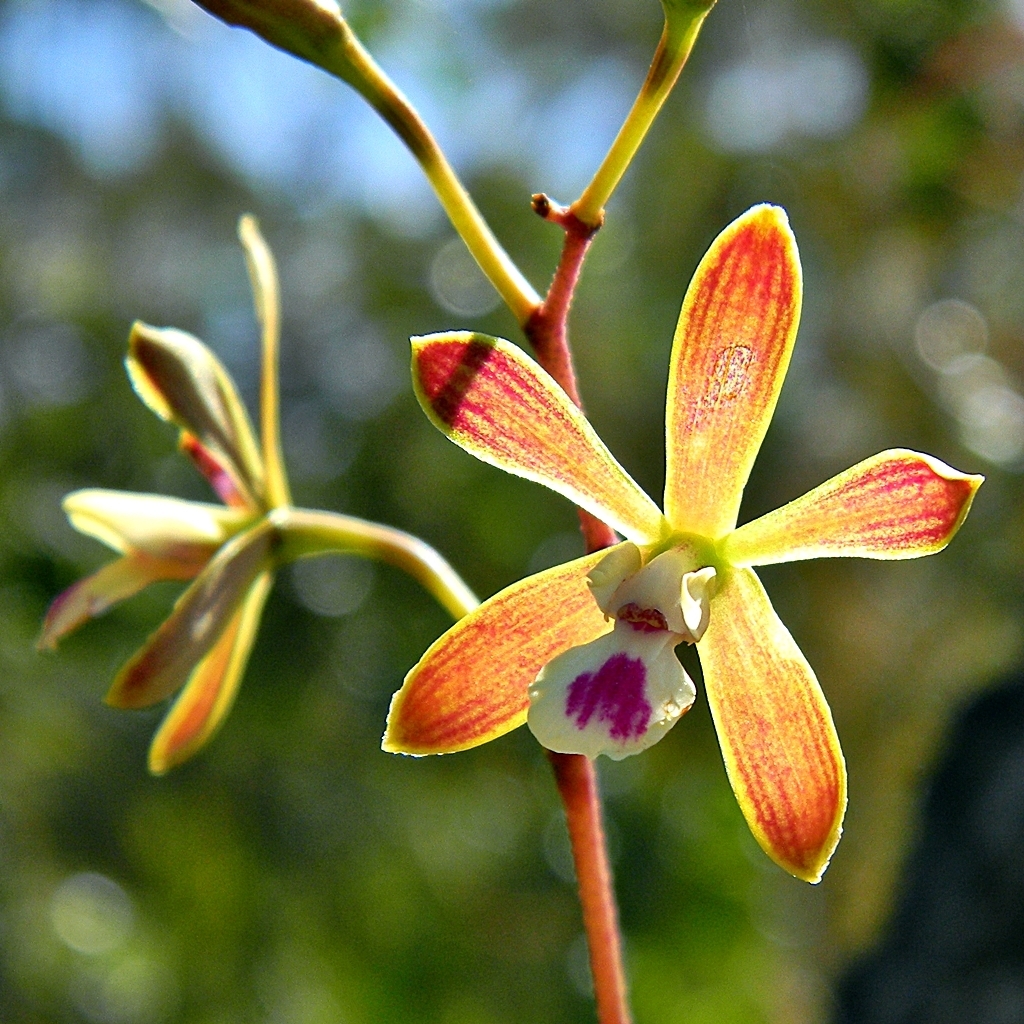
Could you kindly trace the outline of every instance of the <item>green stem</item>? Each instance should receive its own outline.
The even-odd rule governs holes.
[[[358,40],[332,0],[195,0],[201,6],[228,23],[249,28],[271,43],[333,74],[356,89],[388,123],[422,167],[449,218],[481,268],[521,325],[525,323],[541,300],[493,234],[418,113]]]
[[[715,0],[695,6],[674,0],[663,0],[665,19],[663,32],[643,87],[598,170],[589,184],[569,210],[584,224],[596,228],[602,223],[604,207],[634,157],[654,120],[675,84],[696,40],[704,20]]]
[[[353,34],[349,33],[348,43],[344,48],[344,60],[357,68],[362,73],[352,84],[392,128],[420,164],[452,224],[464,241],[479,265],[521,325],[525,323],[541,300],[498,241],[427,127],[411,104],[377,64]]]
[[[431,546],[411,534],[375,523],[337,513],[290,508],[280,508],[271,513],[271,519],[280,532],[282,544],[277,553],[279,562],[284,563],[300,558],[331,553],[354,554],[386,562],[406,572],[420,583],[457,619],[475,609],[480,602],[448,562]]]

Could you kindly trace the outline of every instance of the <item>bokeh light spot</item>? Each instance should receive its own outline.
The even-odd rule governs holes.
[[[130,933],[134,916],[131,900],[123,888],[111,879],[98,873],[84,872],[71,875],[57,888],[51,900],[50,915],[55,932],[64,944],[77,952],[91,956],[109,953],[121,945]]]
[[[915,342],[920,357],[932,368],[940,371],[944,370],[959,356],[984,352],[988,342],[988,327],[984,317],[974,306],[957,299],[945,299],[928,306],[919,316],[915,326]]]
[[[297,561],[291,568],[291,580],[294,593],[302,605],[316,614],[328,617],[341,617],[355,612],[366,600],[372,588],[375,574],[372,562],[355,556],[327,556]]]
[[[784,59],[754,60],[724,70],[713,79],[707,100],[706,113],[708,128],[714,141],[726,152],[762,152],[772,149],[790,136],[828,138],[843,134],[859,120],[865,108],[868,89],[868,75],[859,54],[843,44],[833,41],[799,51]]]
[[[431,293],[438,305],[450,312],[464,316],[482,316],[496,308],[500,302],[500,298],[480,269],[460,238],[456,237],[449,240],[438,250],[431,263],[429,275]]]
[[[996,360],[978,353],[968,353],[952,359],[944,368],[939,381],[940,395],[961,426],[961,439],[966,446],[985,459],[1008,468],[1012,467],[1024,458],[1024,397],[1013,386],[1005,370]]]

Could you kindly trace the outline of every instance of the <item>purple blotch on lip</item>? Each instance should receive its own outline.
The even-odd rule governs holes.
[[[626,740],[641,737],[647,730],[652,710],[645,696],[646,668],[643,661],[620,652],[613,655],[595,672],[583,673],[574,679],[568,688],[566,704],[566,714],[574,719],[578,728],[584,730],[596,712],[599,721],[610,723],[609,736],[616,740]]]

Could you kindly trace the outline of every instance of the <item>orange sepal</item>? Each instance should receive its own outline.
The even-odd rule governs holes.
[[[382,746],[385,751],[418,755],[454,752],[467,749],[496,738],[526,722],[529,686],[545,664],[571,647],[591,641],[610,628],[587,586],[587,574],[607,553],[598,552],[520,580],[482,604],[439,638],[410,672],[392,701]]]
[[[839,839],[846,802],[846,775],[844,761],[830,711],[812,670],[776,613],[753,570],[742,568],[720,572],[708,629],[698,645],[705,686],[732,788],[755,838],[773,860],[791,874],[810,882],[819,882]]]
[[[725,540],[721,552],[732,564],[759,565],[821,557],[853,556],[881,559],[911,558],[935,553],[947,545],[964,520],[983,477],[962,474],[933,457],[899,448],[878,454],[841,473],[788,504],[739,528]]]
[[[197,666],[155,735],[149,751],[149,770],[156,775],[161,775],[188,759],[210,740],[222,724],[235,699],[253,644],[264,605],[272,583],[272,574],[264,573],[258,577],[218,641]]]
[[[666,415],[666,474],[665,513],[675,529],[716,539],[734,528],[743,489],[770,422],[789,362],[797,331],[802,295],[801,270],[796,244],[783,209],[762,205],[748,211],[722,231],[698,266],[683,303],[671,353]]]
[[[432,422],[456,443],[481,460],[551,488],[604,521],[635,543],[652,543],[663,534],[663,518],[660,510],[615,460],[588,421],[557,383],[521,350],[507,342],[480,334],[458,332],[413,339],[413,383],[419,402]]]

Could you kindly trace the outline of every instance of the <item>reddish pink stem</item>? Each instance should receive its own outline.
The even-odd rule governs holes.
[[[568,316],[583,262],[592,240],[600,225],[590,226],[583,223],[567,208],[560,206],[541,193],[532,199],[533,210],[545,219],[562,227],[565,235],[561,256],[546,297],[524,326],[524,331],[534,350],[538,361],[559,384],[577,406],[582,406],[577,386],[567,327]],[[592,552],[615,544],[618,540],[613,530],[590,513],[580,509],[579,516],[587,551]]]
[[[591,760],[583,755],[548,752],[548,757],[553,767],[559,792],[565,809],[577,876],[585,930],[587,935],[599,1024],[631,1024],[622,959],[618,915],[607,854],[601,805],[595,768]]]
[[[593,761],[582,755],[548,752],[566,814],[588,944],[599,1024],[630,1024],[631,1018],[627,1000],[617,908],[607,854],[599,790]],[[546,195],[533,196],[533,208],[539,215],[563,228],[565,236],[561,257],[546,297],[523,328],[539,361],[577,405],[581,407],[567,330],[568,315],[584,259],[599,225],[586,226],[571,211],[551,201]],[[615,544],[618,539],[614,531],[591,513],[579,508],[579,516],[588,554]]]
[[[532,199],[533,209],[545,219],[562,227],[565,233],[562,253],[546,297],[525,325],[524,330],[535,350],[538,360],[559,383],[577,406],[581,405],[575,379],[575,375],[567,333],[567,319],[584,258],[597,229],[583,224],[573,213],[555,203],[542,193]]]

